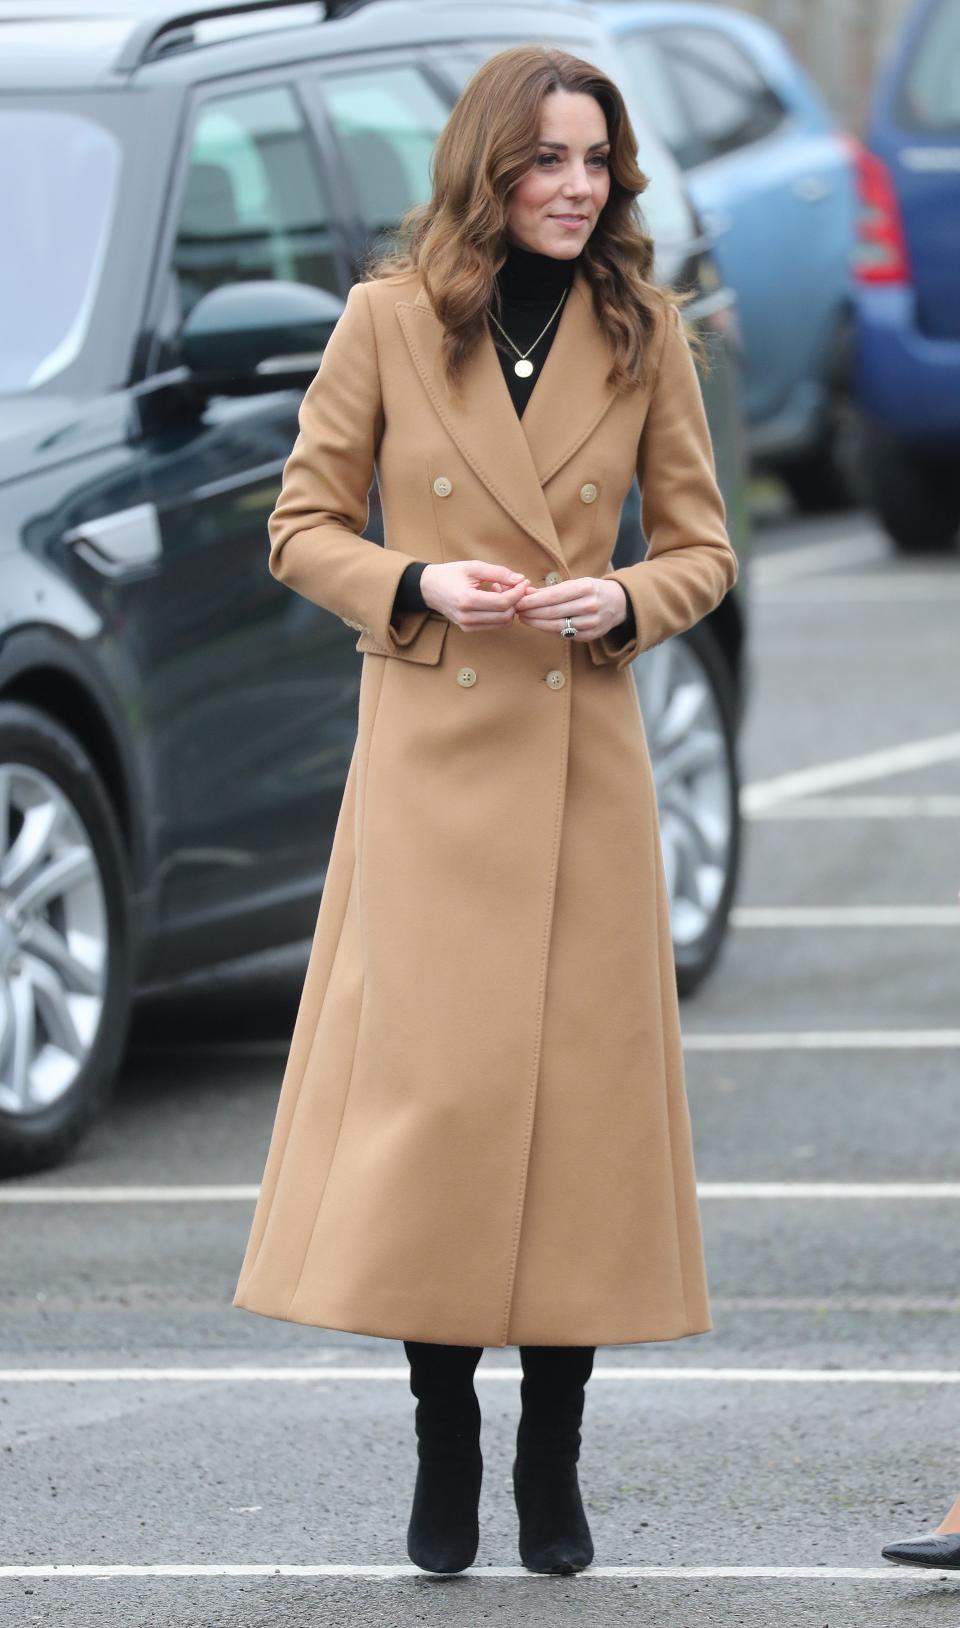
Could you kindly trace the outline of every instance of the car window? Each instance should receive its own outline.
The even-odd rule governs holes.
[[[54,377],[77,358],[88,327],[108,243],[121,166],[120,147],[114,135],[103,126],[73,112],[26,107],[0,108],[0,222],[5,250],[0,256],[0,391],[30,390]]]
[[[705,160],[737,150],[770,134],[785,116],[782,103],[741,49],[717,30],[708,28],[670,28],[656,31],[659,42],[689,116],[702,141]]]
[[[702,139],[689,117],[671,71],[664,60],[659,41],[654,32],[644,29],[616,38],[619,53],[648,116],[681,166],[686,169],[704,156]]]
[[[349,174],[351,193],[363,224],[373,240],[392,233],[408,209],[429,199],[431,191],[431,162],[434,145],[449,115],[449,106],[416,68],[406,65],[385,66],[326,76],[323,86],[324,101]]]
[[[911,128],[932,132],[960,132],[960,0],[940,0],[940,4],[931,11],[916,41],[903,81],[902,106]]]
[[[211,100],[203,105],[196,124],[185,174],[172,259],[184,319],[201,295],[223,284],[256,279],[303,282],[338,294],[340,286],[327,209],[320,184],[314,150],[297,100],[288,86],[277,86]]]

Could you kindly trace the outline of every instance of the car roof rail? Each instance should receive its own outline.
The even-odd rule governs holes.
[[[321,21],[337,14],[337,8],[327,0],[195,0],[194,4],[158,6],[142,17],[130,31],[113,66],[115,72],[126,73],[167,54],[186,49],[197,43],[194,29],[199,25],[245,14],[264,14],[273,11],[316,11],[316,20]]]

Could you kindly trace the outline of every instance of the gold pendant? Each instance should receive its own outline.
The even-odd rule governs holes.
[[[523,357],[514,363],[514,370],[517,375],[525,378],[530,376],[534,370],[533,363]]]

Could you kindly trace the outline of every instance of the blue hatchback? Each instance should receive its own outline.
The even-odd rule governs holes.
[[[871,502],[895,544],[906,553],[950,549],[960,527],[960,0],[922,0],[909,17],[876,89],[867,139],[857,271],[856,364],[860,398],[866,417],[865,469]]]
[[[852,411],[851,348],[853,292],[850,262],[856,214],[857,147],[837,125],[811,81],[773,28],[730,7],[685,0],[624,0],[596,5],[605,31],[612,37],[622,73],[681,166],[725,283],[736,291],[745,352],[744,395],[754,465],[778,473],[803,509],[820,509],[844,501],[849,494]]]

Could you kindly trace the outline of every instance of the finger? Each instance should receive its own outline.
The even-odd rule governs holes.
[[[522,574],[500,564],[479,560],[463,561],[471,576],[493,583],[499,582],[509,587],[526,580]]]
[[[555,633],[561,632],[565,620],[561,617],[549,616],[539,613],[535,615],[518,615],[518,619],[525,625],[544,631]],[[599,625],[596,619],[579,616],[576,621],[575,628],[576,636],[581,637],[594,633]]]
[[[563,584],[531,590],[523,599],[524,607],[560,609],[561,606],[569,606],[581,604],[582,600],[590,595],[591,589],[585,584],[578,592],[572,583]]]
[[[464,595],[460,605],[461,610],[468,610],[477,609],[485,612],[490,609],[491,593],[480,590],[473,590]],[[519,584],[515,589],[502,587],[496,595],[497,602],[510,611],[518,603],[522,596],[522,588]]]

